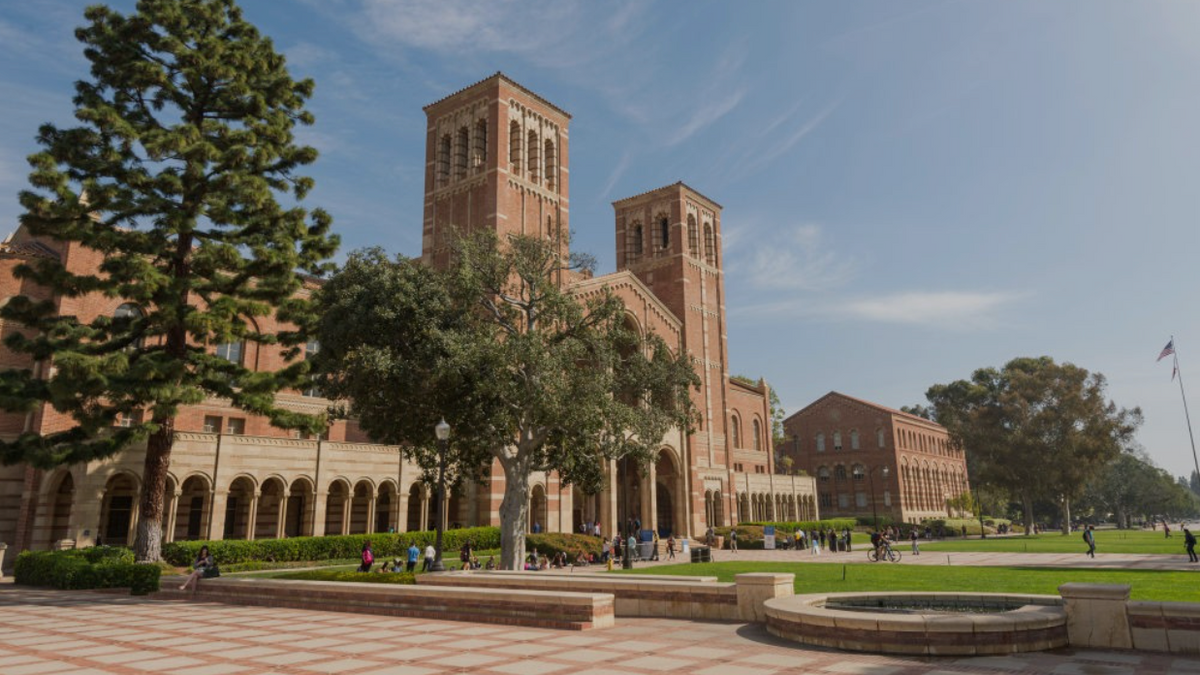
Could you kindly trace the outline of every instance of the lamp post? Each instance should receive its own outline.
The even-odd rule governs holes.
[[[875,491],[873,483],[873,474],[876,469],[881,469],[881,477],[886,483],[889,473],[889,467],[885,465],[871,468],[868,472],[868,476],[871,490],[871,499],[874,521],[874,528],[877,533],[879,529]]]
[[[435,558],[431,568],[432,572],[440,572],[445,571],[443,560],[444,503],[445,497],[445,478],[449,435],[452,427],[443,419],[434,427],[439,451],[437,495],[437,519],[435,545]]]

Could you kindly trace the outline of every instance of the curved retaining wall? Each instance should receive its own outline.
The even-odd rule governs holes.
[[[800,643],[852,651],[899,654],[948,655],[990,655],[1043,650],[1066,646],[1068,642],[1066,615],[1061,599],[1054,596],[996,594],[921,593],[845,593],[794,596],[768,600],[765,604],[768,631],[777,636]],[[1005,612],[973,614],[909,614],[829,609],[824,604],[831,598],[864,601],[881,598],[950,603],[977,600],[1023,604],[1019,609]]]

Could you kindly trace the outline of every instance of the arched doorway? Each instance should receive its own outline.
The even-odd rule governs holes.
[[[312,484],[307,479],[299,478],[292,481],[290,486],[286,509],[285,526],[284,530],[287,537],[308,536],[312,535],[313,516],[312,509],[314,493]]]
[[[325,515],[325,533],[331,535],[348,534],[343,528],[345,512],[349,505],[350,491],[348,484],[342,480],[335,480],[330,486],[327,497]]]
[[[243,476],[237,478],[231,483],[227,498],[224,525],[224,539],[246,539],[250,533],[251,527],[252,503],[255,497],[255,485],[249,477]]]
[[[393,511],[395,507],[396,493],[395,485],[390,482],[384,482],[379,488],[379,493],[376,500],[375,521],[374,532],[392,532],[396,526],[393,516]]]
[[[286,506],[284,496],[286,489],[282,479],[277,477],[266,480],[263,484],[257,506],[257,513],[254,534],[254,539],[275,538],[282,538],[282,532],[284,516],[283,510]]]
[[[110,478],[107,482],[101,508],[101,522],[104,528],[98,534],[98,539],[105,545],[129,546],[132,542],[138,486],[134,477],[128,474],[121,473]]]
[[[74,481],[70,472],[64,472],[58,480],[58,484],[51,496],[48,542],[53,547],[56,542],[67,539],[72,538],[70,526],[74,497]]]
[[[540,484],[534,486],[531,491],[529,510],[529,517],[528,528],[530,532],[545,532],[548,520],[548,506],[545,488]]]
[[[588,534],[593,534],[595,525],[598,519],[599,509],[599,494],[587,495],[577,486],[572,486],[572,532]],[[584,532],[586,526],[592,526]]]
[[[360,480],[354,487],[353,499],[351,503],[351,511],[349,529],[349,534],[361,534],[369,532],[371,502],[374,498],[374,486],[366,480]]]
[[[426,524],[424,516],[426,511],[426,491],[421,483],[416,482],[411,485],[409,490],[407,514],[406,515],[406,531],[421,531],[426,528]]]
[[[629,534],[631,523],[636,519],[641,521],[640,484],[640,470],[635,460],[630,457],[624,457],[617,461],[617,474],[615,483],[617,502],[617,522],[613,524],[613,531],[621,533],[626,538]]]
[[[655,527],[660,537],[664,539],[674,534],[679,534],[678,527],[684,520],[683,514],[677,510],[683,501],[676,496],[683,494],[682,487],[681,474],[672,451],[664,448],[659,453],[655,463],[655,482],[654,489],[656,522]]]
[[[181,487],[181,493],[177,507],[175,540],[198,540],[206,537],[211,489],[206,477],[196,475],[185,479]]]

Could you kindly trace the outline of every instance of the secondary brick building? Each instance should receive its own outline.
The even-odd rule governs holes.
[[[778,450],[781,457],[791,457],[795,467],[816,478],[820,512],[823,517],[851,517],[870,518],[876,513],[899,522],[911,522],[960,515],[949,510],[945,502],[970,489],[964,452],[952,446],[946,428],[927,419],[836,392],[830,392],[786,419],[783,427],[788,441]]]
[[[728,361],[720,205],[680,182],[614,203],[618,271],[594,278],[563,277],[562,283],[581,296],[608,288],[625,302],[630,326],[654,333],[692,357],[703,384],[692,396],[702,418],[694,434],[676,430],[662,439],[657,459],[644,469],[623,461],[609,464],[605,491],[591,496],[561,484],[553,473],[533,476],[530,521],[549,531],[574,531],[584,522],[598,522],[609,536],[629,517],[667,532],[685,536],[738,519],[737,504],[771,504],[778,517],[816,518],[815,484],[812,478],[776,475],[769,426],[769,389],[765,382],[731,382]],[[431,491],[397,447],[372,444],[353,421],[338,421],[323,438],[305,438],[276,428],[218,399],[185,409],[179,417],[165,500],[165,539],[254,538],[421,529],[430,526]],[[482,229],[551,237],[569,234],[569,114],[499,73],[426,107],[427,138],[422,257],[432,265],[445,265],[450,232]],[[132,542],[136,524],[144,449],[134,447],[109,460],[44,472],[25,467],[0,467],[0,540],[22,548]],[[57,242],[36,240],[20,229],[0,249],[0,299],[19,294],[47,297],[43,289],[27,288],[11,276],[12,266],[33,256],[58,256],[75,270],[95,269],[99,254]],[[497,464],[489,482],[466,486],[448,500],[447,524],[498,524],[504,476]],[[86,320],[139,309],[120,300],[88,296],[78,299],[59,298],[60,310]],[[283,360],[276,349],[241,343],[215,346],[217,353],[261,371],[279,367]],[[45,408],[30,415],[0,415],[0,433],[46,432],[70,422]],[[280,393],[280,403],[300,411],[320,412],[330,403],[314,391]],[[34,367],[0,348],[0,367]],[[266,333],[280,328],[265,317],[257,328]]]

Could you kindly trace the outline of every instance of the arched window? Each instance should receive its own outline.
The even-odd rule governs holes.
[[[818,476],[818,480],[822,482],[828,482],[830,479],[830,471],[828,467],[822,466],[818,470],[817,474]]]
[[[556,188],[557,158],[555,151],[555,146],[552,140],[546,139],[544,146],[544,162],[546,178],[546,187],[553,192]]]
[[[451,138],[448,133],[441,138],[439,142],[437,162],[437,183],[439,187],[444,187],[449,184],[450,174],[451,148]]]
[[[529,166],[529,173],[528,177],[531,182],[536,183],[540,182],[539,141],[538,133],[534,130],[528,130],[528,148],[527,155]]]
[[[546,219],[546,226],[545,235],[547,239],[553,239],[555,235],[553,225],[553,216],[548,215]]]
[[[860,450],[860,440],[858,431],[856,429],[852,429],[850,433],[851,443],[851,450]]]
[[[635,223],[630,232],[630,239],[628,249],[632,257],[637,257],[642,255],[643,251],[643,226],[639,223]]]
[[[710,265],[716,265],[716,254],[715,239],[711,223],[704,223],[704,230],[705,262]]]
[[[510,125],[510,172],[516,175],[520,175],[522,171],[521,152],[521,131],[519,123],[513,120]]]
[[[695,256],[699,255],[699,235],[694,215],[689,214],[687,220],[688,251],[690,255]]]
[[[877,429],[876,432],[877,442],[878,448],[885,448],[885,434],[883,429]]]
[[[762,451],[761,425],[759,420],[755,419],[752,421],[753,443],[753,449],[757,451]]]
[[[455,151],[455,179],[462,179],[466,177],[467,171],[469,144],[469,130],[467,126],[463,126],[458,130]]]
[[[823,433],[818,433],[815,438],[816,444],[816,452],[825,452],[825,437]]]
[[[669,219],[665,217],[662,217],[659,222],[659,226],[660,244],[661,248],[666,249],[670,247],[670,228]]]
[[[861,465],[857,464],[852,467],[852,473],[854,481],[862,481],[865,476],[865,468]]]
[[[735,448],[741,448],[740,420],[736,414],[731,417],[731,428],[732,446]]]
[[[842,439],[840,431],[835,431],[833,435],[833,441],[834,451],[842,451]]]
[[[320,350],[320,343],[315,339],[310,339],[306,344],[304,357],[306,361],[313,358]],[[319,389],[315,385],[303,390],[302,395],[308,397],[319,397],[322,395]]]
[[[481,119],[476,122],[474,130],[473,147],[472,166],[478,170],[484,168],[487,160],[487,121]]]
[[[143,316],[142,312],[136,305],[129,303],[124,303],[115,310],[113,316],[115,324],[122,324],[127,325]],[[144,339],[139,336],[130,344],[129,349],[141,349],[144,345]]]
[[[838,465],[835,467],[834,474],[835,480],[840,482],[847,480],[847,473],[845,467],[842,465]]]
[[[237,341],[235,342],[222,343],[217,345],[215,353],[220,358],[239,365],[243,365],[245,341]]]

